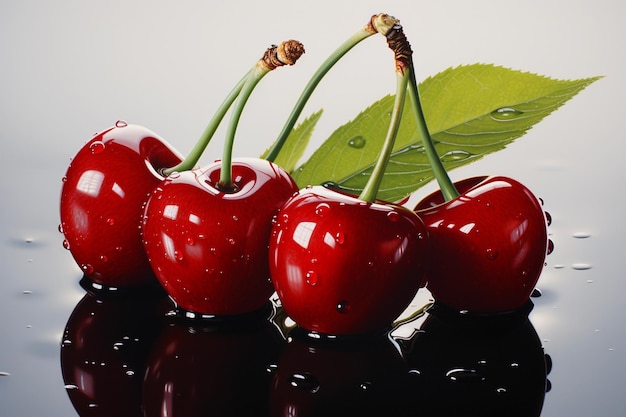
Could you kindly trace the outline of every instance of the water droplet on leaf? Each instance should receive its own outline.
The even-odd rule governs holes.
[[[363,137],[359,135],[354,137],[348,141],[348,145],[353,148],[358,149],[360,149],[364,147],[366,143],[366,141]]]
[[[444,153],[446,154],[441,155],[440,159],[444,162],[450,162],[461,161],[469,158],[473,155],[472,154],[466,151],[462,150],[453,150],[455,151],[451,151]]]
[[[491,116],[494,120],[503,121],[513,120],[519,118],[525,113],[514,108],[508,107],[502,107],[491,112]]]

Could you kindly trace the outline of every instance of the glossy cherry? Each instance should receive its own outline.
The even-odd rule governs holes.
[[[528,301],[543,268],[548,248],[547,219],[540,202],[529,189],[517,181],[503,176],[486,176],[466,179],[455,183],[460,195],[446,203],[438,190],[418,203],[415,209],[426,225],[430,237],[431,253],[426,270],[427,287],[438,301],[460,311],[488,313],[501,312],[516,309]]]
[[[180,308],[194,313],[214,315],[229,315],[245,313],[262,307],[274,291],[269,277],[268,246],[272,218],[285,201],[297,190],[296,184],[282,168],[268,161],[251,158],[234,160],[232,167],[233,188],[225,191],[218,185],[222,163],[216,162],[203,169],[172,174],[157,187],[149,199],[143,218],[143,238],[146,252],[159,281]]]
[[[302,327],[308,330],[329,334],[358,334],[379,331],[386,328],[408,305],[424,282],[423,272],[425,256],[428,249],[426,229],[417,215],[404,207],[389,203],[378,202],[372,203],[319,186],[303,189],[282,207],[275,221],[270,242],[270,266],[273,283],[287,313]]]
[[[65,237],[64,245],[70,252],[87,277],[98,284],[113,287],[132,287],[156,281],[144,252],[139,231],[142,210],[150,191],[164,179],[158,170],[175,165],[181,161],[179,154],[157,135],[145,128],[119,121],[114,126],[96,135],[83,146],[72,160],[63,179],[60,202],[61,229]]]

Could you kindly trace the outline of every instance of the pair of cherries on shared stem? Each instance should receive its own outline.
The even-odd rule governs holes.
[[[283,169],[268,161],[250,158],[233,161],[233,188],[224,191],[218,187],[221,162],[216,162],[205,168],[171,174],[167,178],[160,174],[161,170],[175,165],[181,161],[179,154],[161,138],[143,127],[119,122],[115,126],[95,136],[81,148],[72,161],[65,175],[61,195],[61,228],[65,238],[64,244],[96,288],[125,289],[156,283],[155,276],[182,308],[201,313],[221,314],[238,314],[262,307],[273,291],[267,265],[267,244],[272,217],[285,200],[297,190],[297,186]]]

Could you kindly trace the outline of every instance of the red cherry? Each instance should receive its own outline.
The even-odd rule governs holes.
[[[548,244],[546,217],[539,201],[527,187],[512,179],[500,176],[473,177],[454,184],[461,195],[445,203],[439,191],[428,196],[419,203],[415,209],[424,222],[430,235],[431,253],[426,272],[427,286],[436,300],[456,310],[481,313],[490,313],[514,310],[528,301],[544,265]]]
[[[144,245],[152,266],[163,287],[181,308],[195,313],[215,315],[229,315],[245,313],[262,307],[274,291],[269,277],[268,244],[272,218],[281,206],[297,189],[297,185],[283,169],[268,161],[250,158],[235,160],[232,167],[234,191],[224,191],[217,186],[222,165],[219,161],[203,169],[184,172],[166,179],[155,189],[146,206],[143,222]]]
[[[96,135],[79,150],[67,170],[61,191],[60,208],[61,226],[65,239],[64,244],[88,278],[100,284],[116,287],[127,287],[156,282],[142,247],[139,229],[142,210],[150,192],[164,178],[158,173],[161,168],[173,166],[181,161],[179,154],[154,133],[143,127],[119,122],[115,126]]]
[[[315,186],[302,190],[289,200],[280,211],[274,225],[270,242],[270,270],[275,287],[287,314],[302,327],[310,331],[329,334],[360,334],[384,330],[405,309],[423,284],[423,265],[428,246],[426,229],[417,215],[404,207],[384,202],[368,203],[351,196],[339,193],[320,186]]]

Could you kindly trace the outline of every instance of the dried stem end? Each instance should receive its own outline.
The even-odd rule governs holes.
[[[266,50],[261,60],[262,62],[270,71],[278,67],[286,65],[294,65],[296,62],[305,52],[303,44],[295,40],[282,41],[279,45],[273,45]]]
[[[381,13],[371,17],[370,22],[366,25],[366,29],[371,31],[374,33],[379,33],[383,35],[383,36],[387,36],[387,33],[395,26],[399,24],[399,19],[387,14]]]
[[[389,48],[393,51],[396,65],[396,70],[402,74],[404,73],[404,69],[412,67],[412,50],[410,44],[407,39],[400,24],[396,24],[387,32],[386,37]]]

